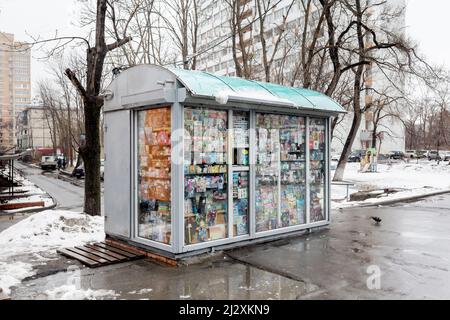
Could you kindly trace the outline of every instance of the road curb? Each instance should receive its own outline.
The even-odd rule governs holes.
[[[446,189],[444,190],[436,191],[424,194],[411,196],[406,196],[406,197],[388,200],[376,203],[359,204],[357,205],[346,207],[339,207],[335,209],[339,210],[358,208],[362,208],[375,207],[384,206],[405,202],[409,202],[439,195],[448,194],[450,193],[450,189]]]
[[[13,216],[21,214],[24,214],[37,213],[49,210],[55,209],[58,205],[58,204],[54,198],[49,195],[49,196],[52,200],[54,202],[51,206],[43,208],[33,209],[29,209],[17,212],[11,213],[0,213],[0,216]]]

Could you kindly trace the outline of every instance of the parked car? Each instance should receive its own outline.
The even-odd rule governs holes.
[[[340,154],[333,154],[331,157],[331,161],[339,161],[340,159]]]
[[[361,162],[361,159],[365,156],[366,152],[365,150],[356,150],[351,153],[348,159],[348,162]]]
[[[43,156],[41,159],[41,161],[40,166],[42,170],[56,170],[57,166],[57,161],[55,157],[53,156]]]
[[[405,155],[406,158],[412,159],[416,157],[416,150],[406,150]]]
[[[85,176],[84,168],[84,164],[79,165],[77,168],[74,169],[73,174],[77,179],[80,179]]]
[[[415,158],[418,159],[423,159],[427,157],[427,151],[425,150],[416,150],[415,153]]]
[[[434,150],[430,150],[429,152],[428,150],[427,157],[429,161],[433,160],[437,161],[438,160],[442,160],[442,159],[438,151]]]
[[[401,160],[405,158],[405,154],[403,152],[399,151],[393,151],[389,153],[389,158],[395,160]]]
[[[446,151],[442,152],[441,156],[444,161],[450,161],[450,151]]]
[[[85,164],[82,164],[75,169],[74,168],[73,176],[78,177],[76,178],[80,179],[85,176],[84,165]],[[100,179],[103,180],[104,180],[104,160],[101,160],[100,169]]]

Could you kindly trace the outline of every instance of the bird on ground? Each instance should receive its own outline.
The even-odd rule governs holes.
[[[378,217],[371,217],[372,220],[376,222],[377,226],[378,225],[382,222],[382,219]]]

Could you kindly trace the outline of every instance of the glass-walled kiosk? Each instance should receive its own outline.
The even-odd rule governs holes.
[[[330,98],[313,91],[214,75],[202,72],[171,69],[148,65],[130,68],[118,76],[110,86],[110,98],[105,104],[105,194],[106,234],[110,237],[133,245],[173,256],[220,246],[244,243],[267,237],[279,237],[303,230],[326,226],[329,222],[329,200],[330,186],[329,167],[330,117],[344,110]]]

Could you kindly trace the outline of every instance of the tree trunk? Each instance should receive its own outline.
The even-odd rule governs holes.
[[[354,142],[359,128],[361,123],[361,113],[355,111],[354,115],[351,128],[346,140],[336,171],[334,176],[333,181],[343,181],[344,173],[348,158],[351,152],[352,147]]]
[[[356,0],[356,17],[358,22],[357,25],[357,33],[359,48],[358,52],[359,58],[359,64],[356,68],[354,79],[353,94],[353,105],[354,115],[351,128],[346,140],[333,180],[334,181],[342,181],[344,176],[345,169],[347,162],[349,156],[359,128],[361,123],[362,114],[361,107],[361,88],[362,78],[364,70],[365,52],[364,34],[362,28],[362,13],[360,4],[360,0]]]
[[[101,94],[100,96],[104,63],[107,53],[128,43],[132,37],[126,37],[115,42],[107,45],[105,41],[105,21],[108,4],[106,0],[97,0],[97,8],[95,38],[95,46],[87,48],[86,75],[86,83],[83,85],[72,70],[66,69],[65,73],[77,90],[83,102],[85,125],[85,133],[86,137],[85,144],[80,149],[84,161],[85,179],[85,200],[84,209],[85,213],[93,216],[101,214],[100,164],[100,154],[101,150],[100,139],[100,113],[104,102]]]
[[[373,123],[372,140],[371,144],[372,148],[376,149],[377,139],[377,135],[378,125],[379,119],[375,119],[375,121]],[[379,117],[379,114],[377,114],[376,117]]]
[[[82,152],[85,174],[85,191],[84,212],[93,216],[101,214],[101,196],[100,167],[100,154],[101,150],[100,141],[100,109],[94,102],[93,105],[85,105],[85,116],[86,144]]]

